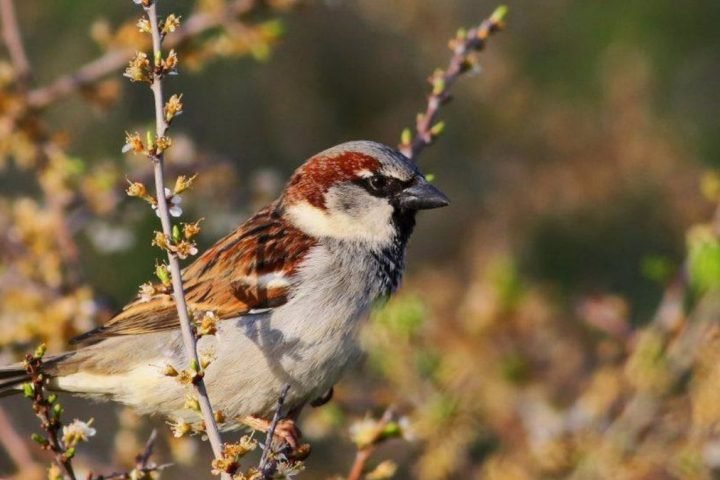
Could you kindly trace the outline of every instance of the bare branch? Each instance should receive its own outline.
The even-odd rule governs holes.
[[[380,443],[387,438],[384,434],[386,428],[394,418],[394,411],[392,407],[388,407],[375,427],[375,432],[373,438],[364,446],[358,449],[352,466],[348,475],[347,480],[362,480],[367,461]]]
[[[83,66],[74,73],[62,76],[46,86],[30,91],[27,97],[27,103],[30,108],[39,110],[80,90],[91,85],[125,66],[134,54],[135,49],[127,48],[110,51]],[[171,48],[177,47],[188,40],[206,31],[222,25],[233,19],[249,14],[264,3],[258,0],[235,0],[227,5],[223,11],[218,14],[206,12],[195,13],[183,22],[182,26],[165,40],[166,47]]]
[[[175,253],[168,251],[168,259],[173,289],[173,295],[176,305],[181,327],[183,342],[192,368],[199,373],[193,383],[198,399],[206,433],[216,459],[222,459],[222,442],[215,419],[212,408],[202,376],[202,372],[197,351],[196,339],[191,322],[185,298],[180,266],[178,257]],[[164,138],[168,128],[164,113],[164,103],[162,78],[163,74],[158,64],[162,56],[162,41],[155,2],[151,2],[149,6],[144,8],[150,22],[153,48],[153,71],[151,87],[154,96],[156,120],[156,139]],[[164,155],[159,148],[151,156],[154,168],[157,204],[162,226],[163,232],[169,239],[172,235],[172,228],[167,200],[165,193],[165,185],[163,165]],[[222,476],[229,478],[226,474]]]
[[[272,445],[276,428],[280,420],[284,403],[290,388],[290,384],[285,384],[282,389],[278,398],[276,407],[273,418],[267,432],[266,440],[259,465],[259,469],[263,479],[271,479],[275,469],[274,462],[270,461],[270,457],[272,452]]]
[[[437,136],[442,133],[443,124],[436,121],[440,107],[451,100],[449,89],[460,76],[476,67],[478,62],[473,53],[481,51],[484,47],[488,37],[504,27],[504,20],[507,13],[507,7],[500,6],[493,13],[478,26],[467,31],[461,30],[457,33],[456,37],[450,41],[450,46],[453,53],[446,70],[437,69],[428,80],[432,87],[425,112],[417,115],[414,138],[409,129],[403,132],[399,149],[405,156],[414,161],[424,148],[431,144]]]
[[[12,61],[18,81],[22,84],[26,83],[30,80],[31,74],[31,68],[23,45],[22,38],[14,7],[13,0],[0,0],[0,18],[2,22],[2,35]]]

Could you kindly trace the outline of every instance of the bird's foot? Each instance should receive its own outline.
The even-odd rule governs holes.
[[[303,435],[293,419],[289,418],[279,420],[274,431],[274,439],[285,443],[289,448],[288,456],[298,460],[305,458],[310,454],[310,444],[301,444],[300,441]],[[248,416],[241,419],[240,422],[254,430],[268,432],[272,421],[253,416]]]

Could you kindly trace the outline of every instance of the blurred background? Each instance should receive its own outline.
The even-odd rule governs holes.
[[[647,479],[716,478],[720,475],[720,309],[714,292],[720,285],[720,246],[712,214],[720,194],[720,115],[720,3],[713,0],[511,1],[507,30],[491,38],[481,55],[479,73],[462,77],[453,90],[456,99],[440,112],[447,131],[420,159],[421,166],[452,199],[451,208],[421,214],[409,250],[406,280],[397,297],[373,316],[365,331],[366,357],[338,386],[331,404],[305,412],[301,427],[314,449],[300,478],[329,478],[347,473],[356,451],[348,428],[367,415],[377,418],[391,404],[407,419],[404,438],[385,442],[373,455],[367,468],[392,459],[399,479],[480,478],[484,479],[589,478]],[[166,94],[182,92],[185,109],[172,128],[174,144],[168,154],[169,177],[199,172],[199,181],[183,201],[184,219],[205,218],[199,244],[208,246],[277,194],[293,170],[313,153],[349,139],[371,139],[394,145],[424,107],[429,73],[448,62],[447,42],[459,27],[473,27],[498,4],[484,0],[309,0],[256,2],[244,16],[229,17],[180,44],[180,75],[166,81]],[[135,295],[140,284],[151,279],[158,251],[149,245],[158,220],[146,205],[125,196],[126,178],[148,181],[152,174],[145,158],[121,155],[125,133],[152,128],[153,111],[148,90],[121,77],[125,63],[80,89],[46,98],[31,94],[95,59],[144,46],[136,26],[138,7],[131,2],[27,1],[15,3],[32,72],[29,82],[20,81],[5,49],[0,51],[0,358],[7,364],[46,340],[51,352],[66,350],[68,338],[105,320]],[[78,450],[77,468],[105,472],[128,468],[153,425],[162,433],[156,461],[176,463],[161,478],[207,478],[209,448],[193,439],[172,439],[161,419],[138,418],[121,408],[62,397],[68,419],[94,417],[98,435]],[[0,476],[40,479],[50,458],[29,440],[29,433],[40,429],[27,399],[7,397],[0,405]],[[161,13],[221,15],[229,1],[163,2]],[[19,470],[22,454],[38,461]]]

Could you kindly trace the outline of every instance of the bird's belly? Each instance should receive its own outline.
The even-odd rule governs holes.
[[[198,348],[201,354],[214,355],[216,359],[207,367],[206,380],[213,404],[228,416],[242,416],[246,415],[267,416],[271,415],[275,407],[279,393],[285,384],[289,384],[290,388],[286,401],[288,408],[298,407],[321,396],[335,384],[347,367],[359,357],[360,351],[357,340],[357,325],[359,318],[342,318],[342,325],[334,325],[334,319],[317,320],[315,325],[305,325],[300,328],[282,316],[266,314],[242,317],[236,321],[223,322],[216,336],[202,338]]]

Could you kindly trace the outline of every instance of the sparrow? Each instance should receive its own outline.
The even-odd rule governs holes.
[[[370,141],[346,142],[313,156],[294,172],[279,198],[208,249],[182,272],[187,304],[192,312],[211,312],[218,319],[215,333],[198,338],[198,356],[211,360],[203,374],[211,404],[228,418],[245,419],[255,428],[272,417],[282,386],[290,385],[284,404],[292,411],[299,411],[305,404],[323,398],[360,354],[358,330],[374,304],[396,290],[403,274],[406,245],[414,227],[416,211],[449,205],[448,198],[425,179],[417,166],[393,148]],[[181,336],[176,307],[169,291],[136,299],[105,324],[73,339],[78,349],[47,358],[43,364],[48,390],[127,404],[141,413],[158,414],[190,424],[202,421],[198,412],[186,405],[187,387],[167,373],[186,369],[189,363]],[[19,391],[29,378],[21,364],[0,369],[0,395]],[[237,428],[238,422],[221,423],[222,430]]]

